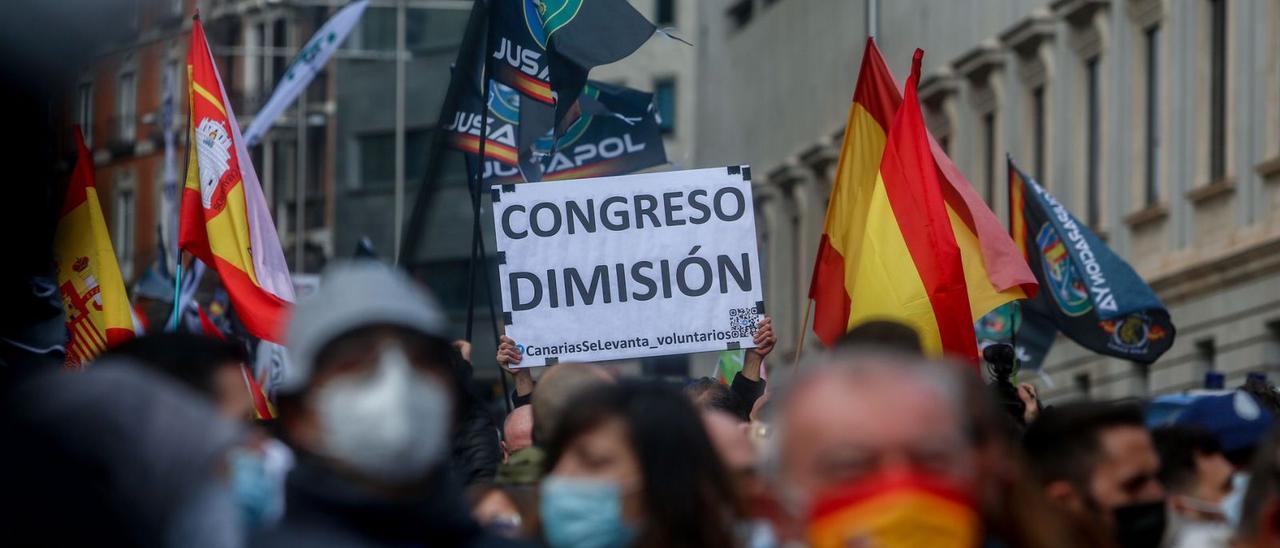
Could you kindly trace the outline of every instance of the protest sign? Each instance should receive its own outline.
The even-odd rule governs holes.
[[[519,367],[548,365],[566,361],[595,361],[751,347],[758,315],[764,314],[749,166],[719,168],[492,187],[503,314],[507,335],[515,339],[524,357]]]

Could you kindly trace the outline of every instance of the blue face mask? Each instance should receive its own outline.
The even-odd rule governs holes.
[[[242,522],[249,531],[269,526],[278,520],[283,512],[284,501],[283,492],[283,476],[274,472],[267,462],[268,458],[263,453],[239,449],[231,451],[228,459],[230,470],[232,493],[242,516]]]
[[[564,477],[552,475],[543,480],[540,491],[540,511],[545,539],[552,548],[621,548],[629,545],[635,537],[635,531],[622,520],[622,495],[620,485],[606,481]]]

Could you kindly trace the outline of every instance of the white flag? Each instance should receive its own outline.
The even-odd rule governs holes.
[[[268,100],[258,112],[243,135],[247,146],[256,145],[274,121],[305,89],[359,21],[368,4],[367,0],[359,0],[347,5],[326,22],[311,38],[293,60]]]
[[[160,233],[163,252],[165,273],[171,278],[175,270],[176,261],[180,260],[178,245],[178,230],[180,210],[180,191],[176,166],[174,125],[175,111],[174,89],[176,84],[172,79],[178,75],[167,69],[163,72],[162,79],[164,92],[162,97],[161,114],[161,123],[163,128],[164,154],[162,193],[162,212],[160,216]]]

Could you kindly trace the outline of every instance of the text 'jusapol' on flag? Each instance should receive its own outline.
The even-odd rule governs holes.
[[[999,221],[925,129],[915,91],[920,53],[916,56],[905,102],[874,41],[869,39],[865,49],[808,297],[814,300],[814,332],[828,347],[856,325],[873,320],[894,320],[911,326],[920,334],[925,353],[931,356],[949,355],[975,363],[978,358],[972,323],[999,305],[1034,294],[1038,284]]]
[[[201,22],[197,18],[193,24],[188,60],[188,73],[190,104],[188,168],[183,196],[179,239],[181,248],[214,267],[227,291],[237,315],[250,333],[258,338],[280,342],[287,309],[294,299],[292,283],[270,212],[210,51]]]

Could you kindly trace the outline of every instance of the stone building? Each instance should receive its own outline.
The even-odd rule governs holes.
[[[1207,370],[1225,373],[1228,386],[1240,384],[1247,371],[1280,372],[1280,1],[1174,0],[957,0],[876,2],[872,24],[891,69],[903,81],[915,47],[926,50],[921,96],[930,129],[1001,219],[1007,215],[1004,154],[1008,153],[1132,263],[1164,300],[1179,330],[1174,348],[1149,367],[1092,355],[1060,336],[1046,363],[1042,392],[1051,399],[1157,394],[1198,386]],[[868,26],[867,0],[717,0],[704,2],[698,54],[699,80],[695,162],[701,166],[751,162],[761,174],[756,193],[767,292],[784,353],[794,350],[831,179]]]

